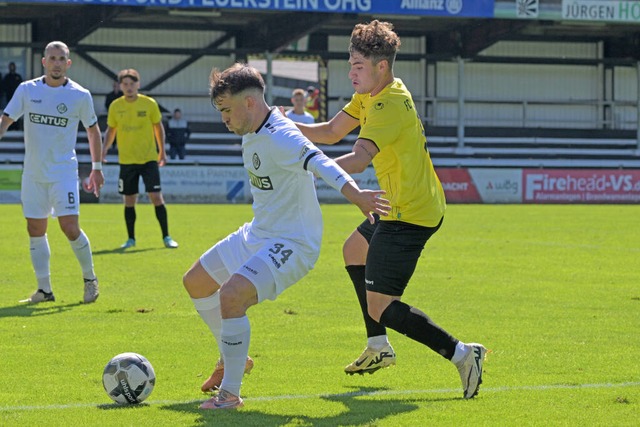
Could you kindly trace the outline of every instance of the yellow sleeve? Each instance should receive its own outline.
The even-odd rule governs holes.
[[[355,92],[350,101],[342,110],[350,116],[358,120],[360,119],[361,102],[358,98]]]
[[[116,114],[115,113],[114,105],[116,102],[115,100],[109,107],[108,111],[107,120],[107,125],[112,128],[116,128],[117,126]]]
[[[151,105],[150,109],[151,123],[156,124],[162,121],[162,116],[158,105],[156,101],[154,100],[153,99]]]

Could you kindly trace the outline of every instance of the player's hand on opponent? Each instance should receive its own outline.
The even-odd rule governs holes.
[[[364,200],[361,204],[357,202],[357,205],[368,219],[371,224],[374,224],[375,220],[374,216],[371,214],[375,213],[381,216],[388,216],[391,209],[390,202],[386,199],[381,197],[386,193],[382,190],[368,190],[360,190],[360,196]]]
[[[388,216],[391,209],[389,201],[381,197],[386,193],[382,190],[374,190],[360,189],[355,182],[350,181],[342,187],[342,194],[351,202],[357,206],[368,219],[372,225],[375,221],[372,213],[375,213],[381,216]]]

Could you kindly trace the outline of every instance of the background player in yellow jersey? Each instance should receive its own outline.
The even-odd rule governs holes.
[[[136,215],[135,206],[138,197],[140,176],[143,179],[146,191],[155,208],[155,212],[161,228],[164,245],[168,248],[177,248],[178,244],[169,236],[167,211],[161,191],[159,167],[166,163],[165,142],[165,134],[159,107],[154,99],[138,93],[140,86],[140,75],[135,69],[124,69],[118,73],[118,81],[124,96],[117,99],[109,106],[107,121],[107,130],[105,134],[102,152],[103,161],[105,161],[107,152],[113,143],[117,132],[120,169],[118,189],[123,196],[125,208],[124,213],[128,235],[128,239],[121,247],[125,249],[135,246],[135,227]]]
[[[388,340],[385,327],[389,327],[427,346],[455,364],[461,377],[465,398],[475,397],[482,381],[482,366],[486,350],[481,344],[466,344],[453,337],[418,309],[400,301],[426,242],[441,227],[446,205],[445,196],[429,155],[422,123],[417,113],[410,93],[401,80],[394,77],[393,66],[400,41],[391,24],[374,20],[370,24],[356,24],[350,39],[349,77],[355,90],[352,100],[328,122],[298,126],[312,142],[332,144],[340,140],[359,125],[361,130],[351,152],[337,159],[337,163],[348,173],[363,172],[372,161],[380,185],[391,205],[391,213],[372,224],[364,221],[345,242],[343,252],[346,268],[354,284],[364,317],[368,340],[367,347],[360,357],[344,369],[349,374],[373,373],[381,368],[395,364],[396,356]]]

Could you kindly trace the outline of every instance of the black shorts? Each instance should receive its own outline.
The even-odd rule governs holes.
[[[139,178],[142,177],[145,187],[146,193],[161,192],[159,167],[157,161],[151,161],[144,164],[121,164],[120,169],[118,185],[118,190],[120,194],[127,195],[139,194]]]
[[[372,225],[366,219],[357,229],[369,243],[366,263],[365,276],[367,290],[391,296],[402,296],[407,285],[416,267],[418,260],[427,241],[441,226],[443,218],[436,227],[424,227],[400,221],[380,221],[376,216],[376,222]]]

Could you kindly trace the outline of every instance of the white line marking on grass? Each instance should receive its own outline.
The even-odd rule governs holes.
[[[460,388],[450,389],[410,390],[387,390],[367,392],[351,392],[331,394],[297,395],[289,395],[254,397],[243,399],[248,402],[256,401],[295,400],[326,398],[333,398],[367,396],[379,396],[425,394],[437,394],[456,393],[460,392]],[[607,383],[579,384],[571,385],[567,384],[489,387],[481,387],[481,393],[492,393],[527,390],[538,391],[554,390],[597,389],[609,388],[640,387],[640,382],[627,382],[623,383]],[[63,404],[12,406],[0,407],[0,412],[19,411],[56,410],[95,407],[111,407],[116,405],[115,403],[105,402],[100,404],[94,403]],[[197,400],[177,401],[149,401],[144,403],[150,405],[161,405],[192,404],[202,403],[204,399]]]

